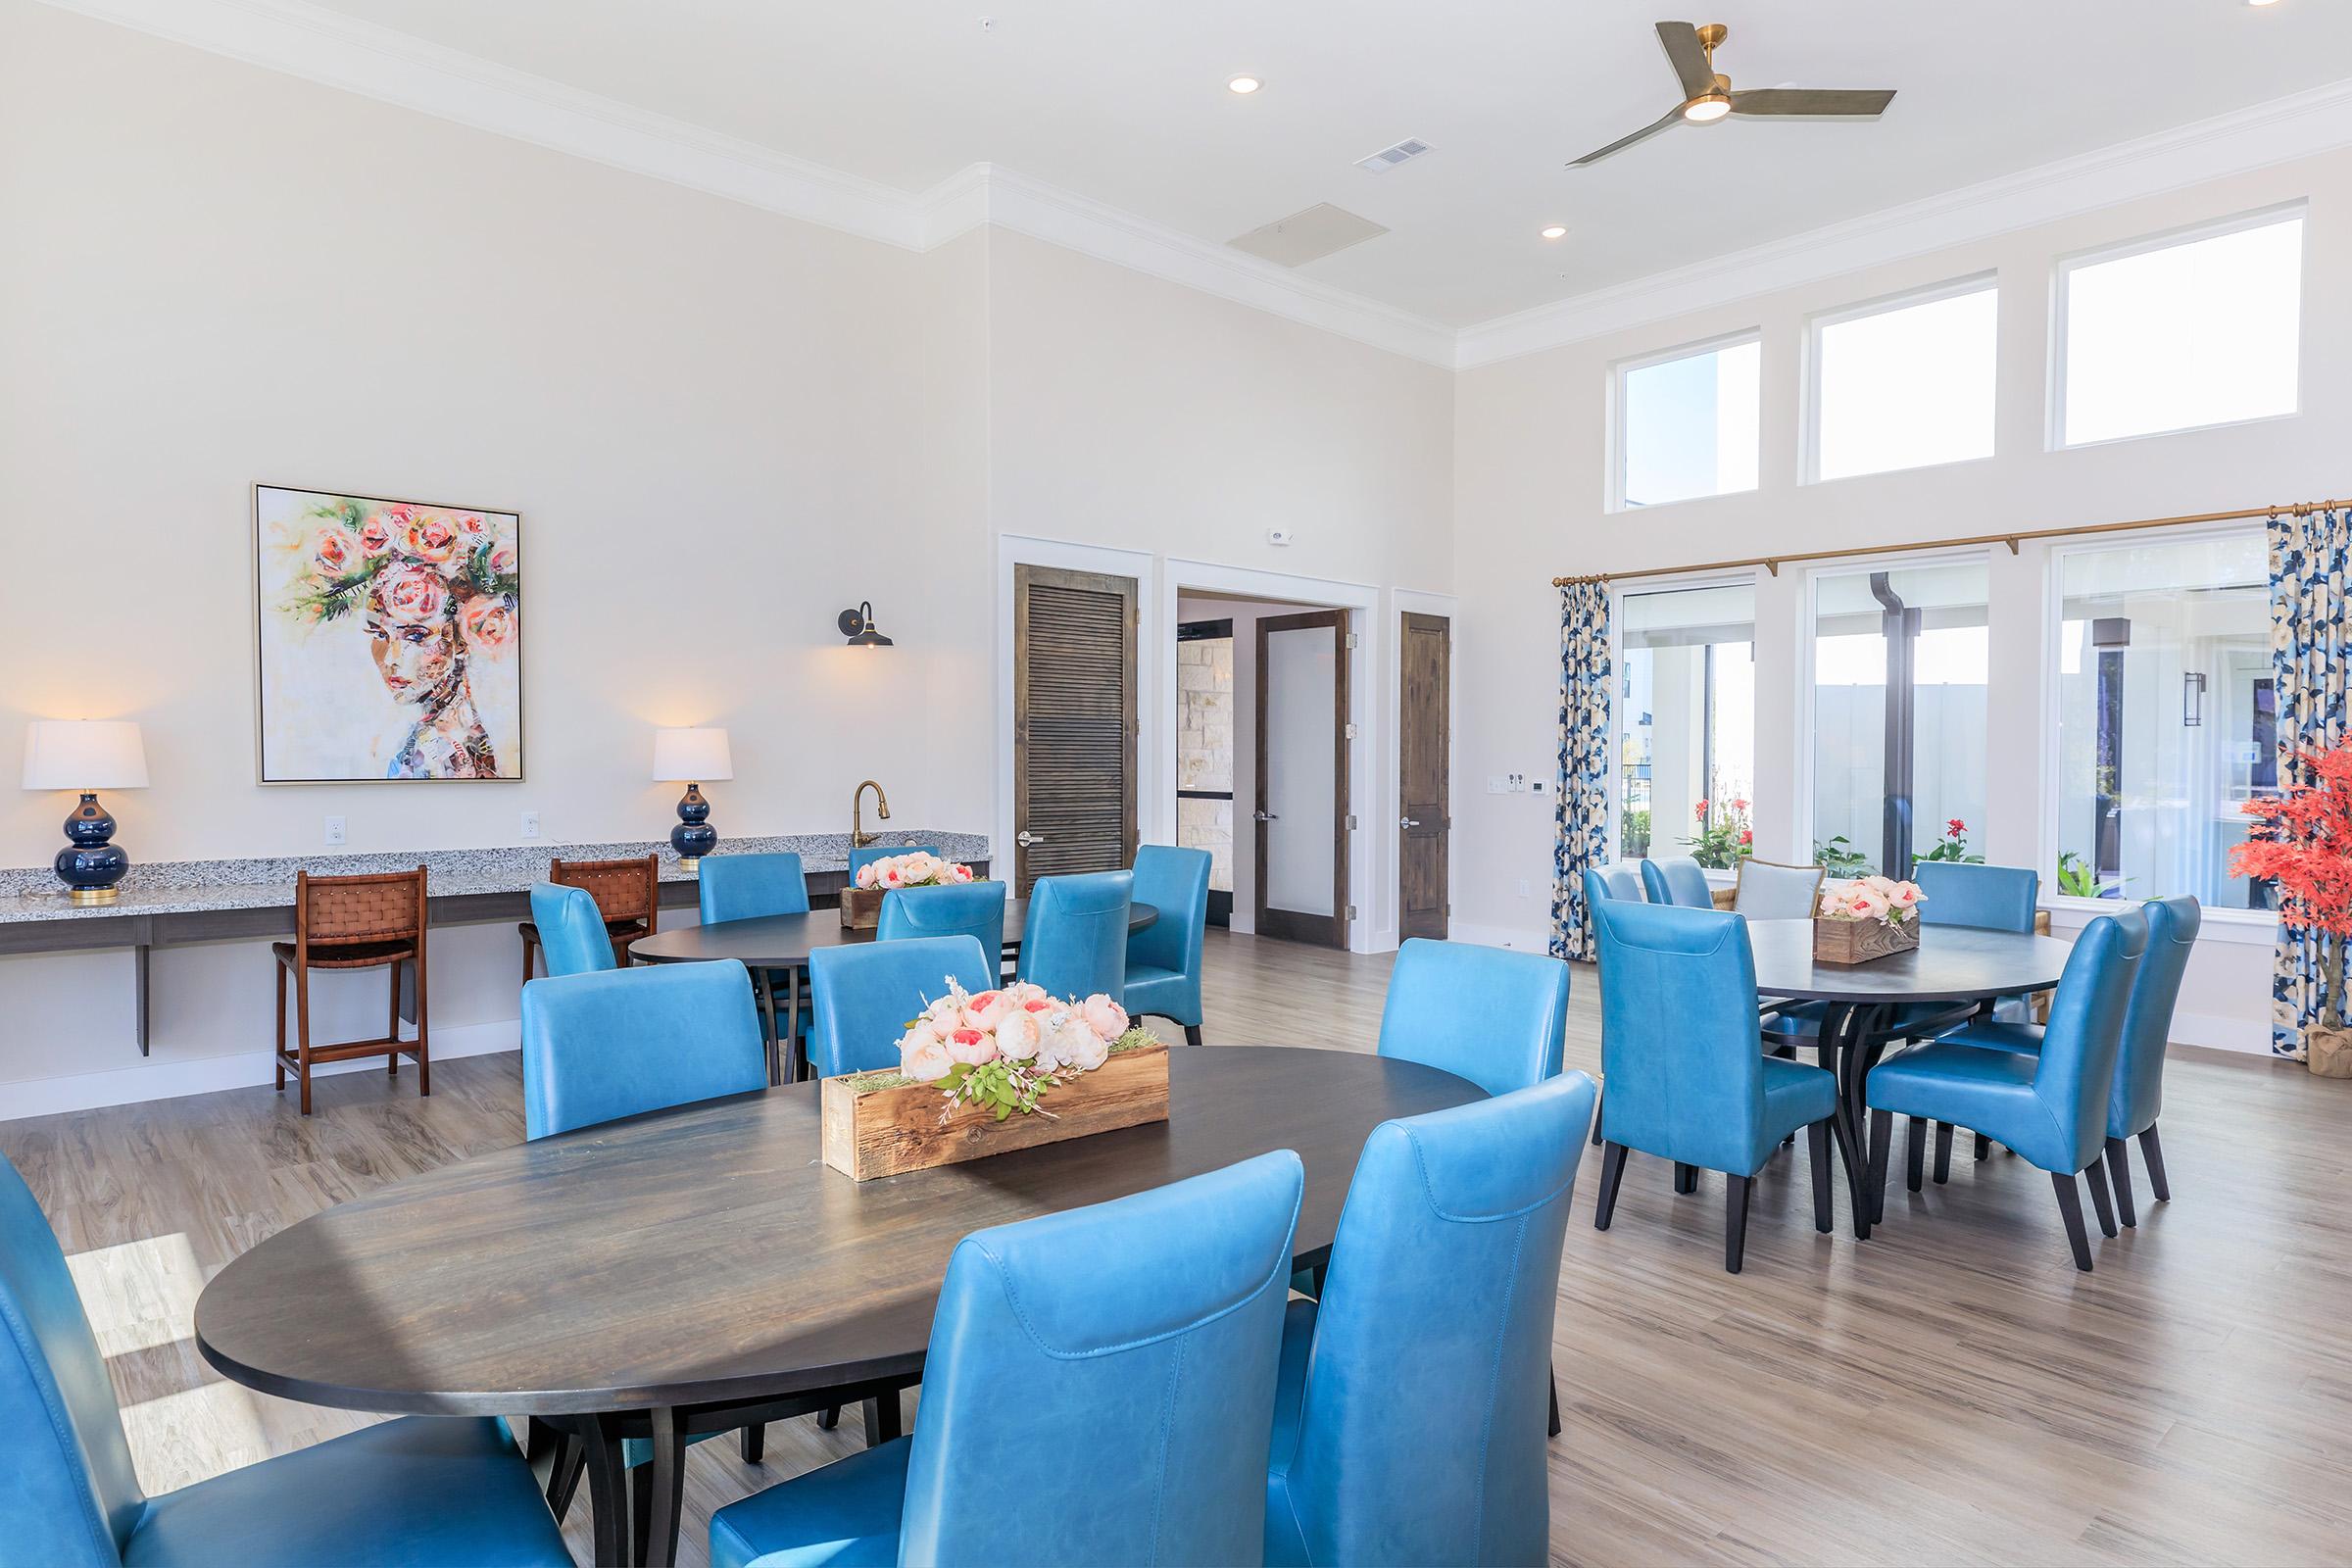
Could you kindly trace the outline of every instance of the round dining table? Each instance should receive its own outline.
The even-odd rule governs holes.
[[[1815,1038],[1821,1063],[1838,1082],[1834,1134],[1847,1173],[1855,1235],[1866,1238],[1878,1214],[1866,1179],[1863,1138],[1868,1074],[1893,1043],[1952,1027],[2000,999],[2048,990],[2056,985],[2072,948],[2066,941],[2031,934],[1954,925],[1923,925],[1918,948],[1856,964],[1832,963],[1815,958],[1811,919],[1749,920],[1748,929],[1760,1005],[1776,1001],[1824,1004]]]
[[[1293,1250],[1300,1267],[1328,1253],[1363,1142],[1379,1123],[1486,1098],[1475,1084],[1436,1068],[1359,1052],[1225,1046],[1171,1051],[1168,1120],[859,1183],[821,1162],[818,1084],[802,1083],[639,1115],[492,1152],[398,1181],[290,1226],[233,1260],[205,1287],[195,1308],[195,1339],[205,1360],[232,1382],[307,1403],[376,1412],[533,1417],[570,1434],[585,1451],[600,1563],[622,1559],[642,1533],[656,1561],[674,1544],[685,1444],[692,1437],[869,1398],[869,1443],[898,1431],[900,1390],[919,1380],[938,1292],[954,1246],[972,1231],[1124,1197],[1287,1147],[1305,1168]],[[627,1437],[652,1441],[648,1518],[633,1534],[619,1445]]]
[[[752,973],[769,1048],[769,1082],[795,1082],[805,1075],[806,1062],[800,1028],[804,1003],[803,977],[811,951],[872,942],[874,930],[846,928],[834,908],[806,912],[743,918],[675,928],[634,940],[628,950],[635,960],[651,963],[738,960]],[[1024,934],[1029,900],[1019,897],[1006,902],[1004,932],[1005,956],[1017,955]],[[1130,903],[1129,935],[1157,923],[1158,909],[1149,903]],[[776,976],[782,978],[785,1011],[779,1028]]]

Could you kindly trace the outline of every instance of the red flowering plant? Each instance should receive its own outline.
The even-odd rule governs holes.
[[[2352,741],[2324,754],[2301,753],[2300,767],[2313,782],[2289,785],[2275,796],[2251,798],[2240,808],[2255,822],[2246,841],[2230,852],[2230,874],[2270,882],[2280,919],[2288,927],[2326,936],[2328,992],[2335,998],[2338,1027],[2345,1023],[2343,969],[2345,942],[2352,937]]]
[[[1717,812],[1714,801],[1705,798],[1696,803],[1694,813],[1698,825],[1697,836],[1681,841],[1700,866],[1711,869],[1731,869],[1752,854],[1753,832],[1748,816],[1749,803],[1745,798],[1735,798],[1726,803],[1726,808]]]
[[[1915,855],[1915,861],[1942,861],[1984,864],[1984,857],[1969,852],[1966,822],[1956,817],[1947,820],[1945,833],[1933,847]]]

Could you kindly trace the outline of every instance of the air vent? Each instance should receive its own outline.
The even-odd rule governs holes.
[[[1376,172],[1387,170],[1411,160],[1429,151],[1429,145],[1418,139],[1406,139],[1358,161],[1357,167]]]
[[[1229,241],[1236,248],[1285,267],[1296,268],[1390,231],[1385,226],[1325,202],[1277,220]]]

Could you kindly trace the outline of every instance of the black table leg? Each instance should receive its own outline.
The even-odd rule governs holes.
[[[639,1527],[644,1546],[641,1561],[651,1568],[668,1568],[675,1562],[682,1510],[683,1470],[687,1445],[673,1407],[656,1407],[651,1410],[651,1457],[648,1464],[647,1518]]]
[[[599,1568],[625,1568],[632,1555],[633,1539],[629,1518],[627,1479],[622,1462],[622,1447],[616,1420],[608,1416],[567,1417],[581,1445],[593,1518],[594,1560]]]
[[[1856,1099],[1847,1085],[1848,1061],[1858,1054],[1853,1047],[1868,1019],[1869,1009],[1847,1004],[1833,1004],[1825,1011],[1819,1036],[1819,1063],[1838,1079],[1838,1089],[1832,1128],[1846,1174],[1855,1234],[1858,1240],[1869,1236],[1871,1210],[1865,1187],[1866,1152],[1861,1142]]]
[[[778,1029],[772,971],[760,970],[754,973],[756,995],[761,1009],[767,1054],[767,1077],[770,1087],[782,1083]]]
[[[803,985],[800,968],[796,965],[788,970],[787,991],[788,1001],[787,1031],[780,1043],[785,1064],[785,1083],[798,1083],[804,1075],[805,1059],[802,1051]]]

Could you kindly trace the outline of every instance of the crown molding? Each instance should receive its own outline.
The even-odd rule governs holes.
[[[1004,168],[976,163],[917,195],[295,0],[44,0],[49,5],[329,86],[918,253],[989,223],[1428,364],[1467,369],[2352,144],[2351,79],[1457,330]]]
[[[1544,351],[1721,305],[1991,237],[2211,180],[2352,145],[2352,79],[2348,79],[1583,295],[1463,329],[1457,335],[1456,368],[1465,369]]]

